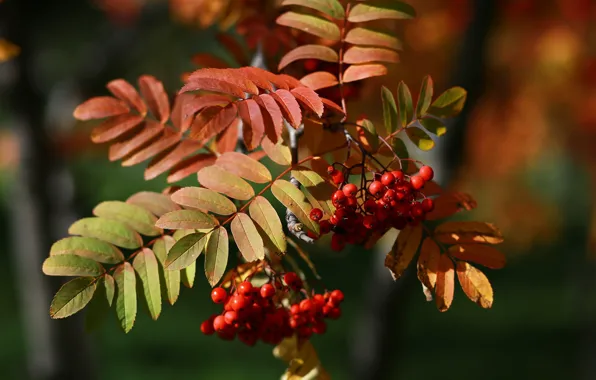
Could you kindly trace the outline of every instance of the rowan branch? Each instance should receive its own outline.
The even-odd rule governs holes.
[[[286,225],[291,234],[297,238],[307,243],[312,244],[314,243],[314,239],[309,236],[303,228],[302,224],[294,213],[290,209],[286,208]],[[304,130],[304,125],[302,124],[299,128],[295,129],[288,123],[284,121],[285,126],[288,131],[289,135],[290,148],[292,160],[292,167],[298,163],[298,141]],[[293,177],[290,177],[290,181],[296,188],[300,189],[301,185],[297,179]]]

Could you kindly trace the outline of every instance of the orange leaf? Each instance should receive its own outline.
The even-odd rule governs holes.
[[[269,72],[259,68],[253,67],[243,67],[235,70],[235,72],[239,75],[252,82],[258,87],[269,92],[274,91],[274,89],[271,84],[276,75]]]
[[[168,177],[167,178],[167,183],[172,183],[177,182],[191,175],[199,172],[203,168],[214,164],[215,160],[215,157],[211,155],[200,154],[192,156],[182,161],[172,168]]]
[[[454,293],[454,266],[452,261],[449,256],[444,254],[440,256],[436,281],[435,293],[435,297],[437,308],[442,312],[447,311],[452,304]]]
[[[231,152],[235,151],[238,143],[239,123],[242,123],[241,119],[236,118],[228,128],[222,133],[218,135],[216,140],[217,150],[220,153]]]
[[[292,93],[284,89],[280,89],[270,94],[277,102],[279,105],[283,114],[283,116],[288,122],[291,125],[295,128],[299,127],[302,121],[302,114],[300,106],[296,99]]]
[[[202,143],[190,140],[184,140],[170,151],[165,154],[156,156],[149,164],[145,171],[144,176],[145,180],[151,180],[166,172],[182,161],[188,156],[200,150],[205,145]]]
[[[109,149],[109,154],[108,156],[110,161],[115,161],[123,158],[131,154],[137,150],[149,144],[149,142],[154,142],[154,139],[164,131],[164,126],[156,122],[150,120],[145,122],[140,132],[134,135],[129,139],[112,144]]]
[[[170,115],[170,106],[168,96],[164,89],[162,82],[157,80],[155,77],[148,75],[144,75],[139,78],[139,88],[148,105],[149,110],[151,111],[155,118],[163,124],[166,123]]]
[[[238,98],[244,98],[245,92],[242,87],[226,82],[222,80],[210,78],[202,78],[190,79],[190,76],[187,82],[178,93],[185,93],[185,92],[201,90],[228,94],[234,96]]]
[[[368,45],[384,47],[394,50],[402,50],[403,46],[400,40],[393,36],[376,30],[361,27],[357,27],[349,30],[345,38],[345,42],[356,45]]]
[[[263,241],[255,225],[250,217],[244,213],[238,213],[231,223],[231,231],[238,248],[245,260],[249,262],[264,259],[265,256],[264,245]]]
[[[480,222],[464,221],[460,222],[456,221],[449,221],[437,226],[434,232],[434,235],[437,240],[443,243],[450,244],[473,243],[477,243],[498,244],[504,241],[502,233],[495,225],[488,223]]]
[[[220,167],[214,165],[201,169],[198,174],[198,179],[201,185],[212,190],[226,195],[232,198],[240,200],[248,200],[254,196],[254,190],[248,183],[236,175],[227,171]]]
[[[265,126],[261,110],[258,104],[252,99],[248,99],[238,103],[238,108],[239,114],[243,122],[243,136],[244,142],[248,150],[252,150],[258,146],[264,134]]]
[[[410,19],[416,16],[414,8],[410,5],[400,1],[388,0],[382,0],[372,4],[362,3],[357,4],[351,9],[347,19],[351,22],[357,23],[383,19]]]
[[[129,107],[122,101],[112,97],[106,96],[92,98],[77,106],[73,113],[74,117],[79,120],[85,121],[95,119],[99,119],[124,114],[130,111]]]
[[[428,236],[423,242],[420,252],[417,268],[418,277],[421,283],[425,285],[429,289],[434,289],[436,284],[438,268],[441,255],[440,249],[436,242]]]
[[[187,108],[187,104],[194,99],[194,96],[190,94],[178,94],[175,99],[172,111],[171,116],[172,123],[178,132],[184,133],[185,131],[189,129],[194,117],[194,113],[192,114],[186,114],[185,111]]]
[[[191,127],[190,138],[200,141],[210,139],[224,130],[232,124],[238,113],[236,104],[231,103],[225,107],[216,106],[207,108],[197,115]]]
[[[215,94],[192,94],[190,98],[184,102],[182,113],[188,117],[206,108],[214,106],[225,106],[231,102],[231,98],[225,95]]]
[[[324,98],[321,99],[323,103],[325,108],[324,112],[323,117],[344,116],[345,115],[344,111],[341,106],[328,99]]]
[[[123,79],[117,79],[109,82],[107,85],[108,90],[116,97],[124,101],[135,108],[142,116],[145,116],[147,112],[147,108],[139,93],[130,83]]]
[[[171,196],[171,200],[184,207],[207,211],[221,215],[230,215],[236,212],[237,209],[234,203],[226,197],[214,191],[205,188],[197,187],[186,187],[174,192]]]
[[[307,75],[300,79],[301,83],[315,91],[321,89],[331,87],[339,84],[336,76],[326,71],[318,71]]]
[[[158,139],[149,144],[149,145],[134,153],[130,156],[124,159],[121,166],[132,166],[140,163],[148,159],[157,155],[178,143],[182,137],[181,135],[168,129],[165,129],[162,136]]]
[[[372,77],[386,75],[387,73],[387,69],[384,65],[378,64],[366,64],[364,65],[351,65],[344,71],[343,76],[343,82],[346,83],[357,81]]]
[[[344,55],[344,62],[348,64],[358,64],[376,62],[380,62],[399,63],[399,55],[394,51],[388,49],[372,47],[365,47],[353,46],[346,51]]]
[[[326,46],[320,45],[302,45],[292,50],[282,57],[278,66],[278,70],[281,70],[295,61],[307,59],[315,59],[334,63],[339,61],[339,57],[336,51]]]
[[[307,87],[304,86],[295,88],[291,92],[295,97],[296,99],[307,107],[320,117],[321,117],[324,111],[324,105],[320,97],[311,89]]]
[[[464,292],[470,300],[478,304],[483,308],[488,309],[492,307],[493,301],[493,289],[487,277],[479,270],[466,262],[461,261],[457,263],[457,273],[460,284]]]
[[[255,101],[265,112],[262,111],[263,118],[265,129],[264,131],[266,136],[273,142],[277,142],[281,136],[283,131],[283,117],[282,112],[279,106],[270,94],[264,94],[253,98]]]
[[[334,41],[338,41],[340,38],[340,29],[336,24],[332,22],[319,17],[295,12],[286,12],[277,18],[276,23],[284,26],[291,27],[322,38]]]
[[[159,217],[171,211],[179,210],[181,208],[173,202],[169,197],[163,194],[152,192],[143,191],[133,195],[126,200],[127,203],[139,206],[149,211]]]
[[[291,152],[288,146],[281,140],[276,144],[272,142],[266,137],[262,140],[261,146],[271,160],[276,163],[283,166],[287,166],[291,165]]]
[[[228,152],[218,157],[215,164],[231,173],[235,174],[243,178],[256,183],[266,183],[271,181],[272,179],[270,172],[265,166],[256,160],[244,154],[236,152]]]
[[[192,56],[191,61],[195,64],[202,67],[221,68],[228,68],[231,66],[227,62],[208,53],[200,53]]]
[[[506,258],[502,253],[493,247],[480,244],[458,244],[449,248],[449,253],[451,256],[460,260],[469,261],[479,264],[491,269],[500,269],[504,267],[506,263]]]
[[[91,133],[91,140],[95,143],[102,143],[113,140],[129,131],[139,125],[143,120],[142,116],[128,114],[124,114],[109,118],[93,129]]]
[[[412,260],[420,245],[422,237],[422,225],[419,224],[415,226],[409,225],[400,232],[390,252],[386,256],[384,264],[390,271],[395,281],[400,278]]]
[[[253,81],[247,79],[239,69],[223,69],[205,68],[197,70],[190,75],[188,79],[191,82],[198,81],[202,79],[213,79],[227,83],[238,87],[244,92],[254,95],[259,95],[259,90]]]
[[[477,203],[469,194],[458,192],[449,192],[441,195],[435,199],[435,209],[426,215],[426,220],[436,220],[445,218],[463,210],[471,210],[477,207]]]

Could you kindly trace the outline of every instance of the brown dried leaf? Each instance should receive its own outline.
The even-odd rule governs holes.
[[[460,261],[457,264],[457,275],[462,289],[469,299],[479,305],[483,308],[488,309],[492,307],[493,301],[493,289],[487,277],[479,270],[466,262]]]
[[[499,251],[491,246],[480,244],[458,244],[449,248],[449,253],[451,256],[460,260],[469,261],[479,264],[492,269],[500,269],[504,267],[506,263],[506,257]]]
[[[421,283],[429,289],[434,289],[436,284],[438,268],[441,254],[440,249],[436,242],[432,238],[428,237],[423,242],[420,252],[417,268],[418,277]]]
[[[477,243],[498,244],[503,242],[504,240],[502,233],[495,225],[483,222],[463,221],[448,221],[436,227],[433,236],[440,242],[448,244]]]
[[[415,255],[421,242],[422,236],[422,225],[419,224],[415,226],[409,225],[400,232],[395,242],[391,251],[386,256],[384,265],[390,270],[394,280],[399,279],[410,263]]]
[[[440,256],[435,291],[435,299],[437,307],[441,312],[447,311],[452,304],[454,293],[454,266],[451,259],[448,255],[444,254]]]

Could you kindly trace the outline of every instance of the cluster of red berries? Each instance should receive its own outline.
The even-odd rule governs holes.
[[[239,340],[249,346],[254,346],[260,340],[269,344],[277,345],[285,338],[293,336],[296,332],[301,338],[307,338],[314,334],[323,334],[326,330],[326,325],[323,318],[338,319],[341,314],[340,304],[344,297],[342,291],[336,290],[322,294],[316,294],[285,307],[281,300],[292,291],[297,295],[304,294],[302,281],[296,273],[288,272],[283,275],[283,284],[276,280],[277,288],[271,282],[258,287],[248,281],[244,281],[228,293],[223,287],[214,288],[211,293],[212,301],[217,304],[223,304],[224,308],[222,314],[215,314],[211,316],[201,324],[201,331],[206,335],[211,335],[215,333],[223,340],[233,340],[237,335]]]
[[[338,189],[332,196],[332,202],[336,209],[329,219],[322,220],[323,216],[322,210],[316,208],[311,211],[310,219],[319,223],[321,234],[333,233],[331,244],[333,250],[340,251],[348,244],[363,244],[369,238],[373,231],[384,231],[392,227],[402,231],[408,224],[414,225],[424,220],[426,214],[435,209],[433,200],[424,196],[420,191],[434,176],[433,168],[426,166],[422,166],[416,175],[408,176],[400,170],[375,174],[373,179],[365,182],[364,187],[358,188],[354,183],[347,183],[345,173],[329,165],[328,173]]]

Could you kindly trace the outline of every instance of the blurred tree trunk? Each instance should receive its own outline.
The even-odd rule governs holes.
[[[414,296],[413,290],[419,293],[418,297],[424,297],[417,281],[414,261],[399,280],[394,282],[383,264],[385,256],[391,248],[392,238],[378,245],[373,269],[366,282],[365,303],[362,308],[351,344],[351,351],[352,378],[358,380],[395,379],[391,371],[399,365],[399,353],[404,322],[408,311],[405,306],[409,297]],[[461,163],[465,140],[465,128],[471,112],[484,90],[485,60],[485,47],[494,18],[496,9],[496,0],[476,0],[473,4],[473,18],[467,30],[451,85],[463,86],[468,92],[468,99],[465,109],[449,128],[449,132],[428,161],[435,169],[437,182],[443,186],[447,186]]]

